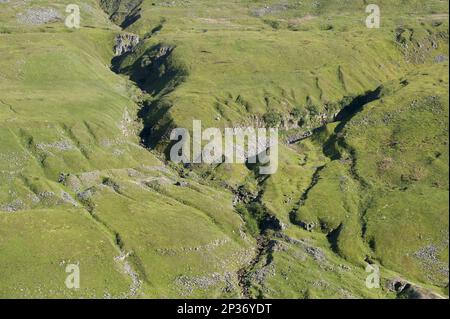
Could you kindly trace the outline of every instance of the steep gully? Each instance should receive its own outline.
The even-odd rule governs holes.
[[[249,299],[254,297],[250,291],[252,284],[252,275],[258,265],[265,260],[267,266],[271,263],[272,259],[273,249],[276,243],[275,237],[281,238],[282,227],[280,221],[267,210],[261,200],[264,191],[261,190],[259,194],[253,198],[246,197],[243,201],[246,205],[257,204],[261,206],[264,211],[264,215],[263,220],[258,222],[259,226],[259,234],[256,238],[257,244],[254,255],[249,264],[239,270],[237,274],[239,284],[243,297]],[[336,128],[334,133],[325,146],[324,150],[331,149],[334,144],[338,142],[337,137],[339,133],[343,130],[347,122],[355,115],[363,109],[364,105],[373,101],[379,98],[380,88],[357,97],[349,104],[341,110],[331,122],[338,122],[340,123]],[[320,172],[324,166],[318,168],[313,177],[310,186],[302,193],[298,206],[299,208],[307,199],[309,191],[317,184],[320,176]],[[151,146],[148,138],[152,129],[152,123],[145,123],[141,136],[144,146]],[[149,105],[144,105],[138,115],[142,118],[148,114],[155,102]],[[171,52],[160,46],[158,59],[165,58]],[[304,135],[304,138],[309,138],[320,132],[323,127],[319,127]],[[143,91],[148,93],[148,81],[144,85],[138,81],[136,83]],[[328,155],[332,160],[336,159],[336,153]],[[309,229],[309,225],[300,224],[299,226]],[[265,181],[262,177],[260,180],[260,187]],[[163,91],[164,87],[160,87],[157,92]],[[118,57],[113,62],[113,66],[117,61]],[[130,78],[132,81],[136,79]],[[236,193],[238,191],[232,190]]]
[[[131,283],[128,292],[124,294],[121,298],[132,298],[137,296],[143,284],[143,280],[141,279],[139,274],[133,267],[136,256],[131,252],[127,252],[124,247],[124,243],[120,234],[112,228],[95,213],[95,206],[90,200],[85,198],[82,196],[78,196],[77,200],[85,209],[89,213],[91,217],[101,230],[105,233],[107,237],[111,239],[112,244],[119,255],[113,259],[122,268],[124,273],[130,278]],[[121,1],[111,0],[100,0],[100,5],[109,16],[110,20],[118,22],[120,18],[120,26],[123,28],[136,21],[140,16],[140,6],[143,0],[130,0],[130,2],[135,2],[134,6],[129,6],[129,15],[117,12]],[[138,43],[135,38],[131,38],[125,43],[126,49],[130,49],[133,45]],[[118,17],[119,14],[123,16]]]
[[[248,207],[253,204],[260,205],[264,212],[262,219],[258,221],[259,234],[256,238],[257,244],[255,255],[247,265],[237,272],[240,289],[244,298],[252,298],[250,291],[252,284],[252,274],[260,263],[265,260],[267,267],[272,261],[273,250],[276,243],[276,238],[283,238],[281,222],[267,210],[262,201],[263,190],[261,190],[265,179],[259,178],[260,190],[257,196],[249,196],[249,194],[239,194],[239,190],[233,190],[236,196],[241,198],[236,202],[242,202]],[[347,123],[369,103],[379,98],[381,87],[356,97],[346,106],[330,121],[322,126],[307,132],[298,137],[288,140],[288,144],[293,144],[305,139],[310,138],[321,131],[325,125],[335,122],[339,122],[332,135],[324,145],[324,153],[332,160],[339,159],[339,154],[335,147],[336,143],[344,146],[338,136],[344,129]],[[130,80],[134,82],[146,93],[152,95],[157,92],[165,91],[165,85],[169,84],[169,80],[161,81],[164,85],[158,84],[155,92],[154,81],[149,81],[145,75],[131,76]],[[132,51],[139,43],[134,34],[127,41],[133,43],[125,48],[114,49],[121,53],[112,60],[112,70],[118,73],[126,73],[117,67],[121,59]],[[149,134],[152,130],[152,123],[145,123],[145,118],[156,102],[143,106],[138,116],[144,120],[144,127],[141,133],[142,142],[146,146],[150,146]],[[302,206],[308,198],[309,193],[319,181],[321,170],[326,166],[320,166],[314,173],[310,184],[300,197],[296,209]],[[139,4],[131,11],[131,17],[124,16],[122,21],[127,21],[126,25],[119,24],[122,28],[130,25],[139,19]],[[161,47],[156,48],[159,52],[156,56],[156,60],[163,60],[170,54],[172,49]],[[130,264],[126,263],[126,272],[130,274],[135,284],[138,280],[136,274],[131,268]],[[293,219],[294,210],[290,215],[291,222],[309,230],[309,225],[299,223]],[[122,250],[122,243],[117,242],[122,255],[117,258],[123,261],[128,255]],[[361,180],[356,173],[353,162],[351,171],[356,180]],[[115,234],[116,238],[120,238],[120,234]],[[152,78],[151,74],[146,74]],[[119,42],[123,41],[118,38]]]

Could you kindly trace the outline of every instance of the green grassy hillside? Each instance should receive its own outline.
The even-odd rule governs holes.
[[[393,298],[405,296],[393,283],[408,282],[424,296],[448,297],[448,1],[380,1],[382,24],[378,30],[365,27],[365,1],[324,1],[194,0],[190,1],[88,0],[84,1],[0,0],[0,215],[0,297],[89,298]],[[193,119],[202,120],[203,127],[277,126],[281,130],[278,173],[264,178],[251,166],[233,164],[184,166],[171,163],[167,157],[170,129],[177,127],[191,128]],[[118,35],[139,35],[140,42],[129,53],[113,56]],[[381,265],[382,284],[378,290],[365,287],[367,262]],[[80,5],[81,29],[68,29],[64,24],[68,3]],[[80,289],[67,289],[65,284],[67,264],[80,265]],[[301,141],[296,137],[309,132],[313,135]]]

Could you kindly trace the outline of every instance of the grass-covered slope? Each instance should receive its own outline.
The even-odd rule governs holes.
[[[443,288],[447,285],[448,243],[448,93],[448,65],[436,65],[426,74],[421,70],[416,74],[410,74],[400,83],[390,83],[385,86],[380,99],[367,105],[364,109],[345,124],[334,127],[334,132],[324,150],[333,159],[318,172],[317,182],[308,192],[308,196],[293,213],[293,220],[300,225],[310,225],[315,230],[326,233],[332,249],[345,259],[356,261],[371,260],[408,277],[426,283],[432,283]]]
[[[153,142],[167,136],[168,130],[174,126],[191,127],[193,118],[201,119],[205,126],[227,127],[260,123],[265,120],[268,124],[279,124],[287,128],[297,129],[301,120],[301,131],[319,125],[322,118],[331,118],[345,103],[345,97],[359,95],[368,90],[373,90],[386,81],[399,78],[410,67],[404,59],[396,41],[397,27],[410,24],[417,37],[425,37],[429,31],[434,35],[446,29],[432,26],[432,13],[440,5],[431,3],[417,12],[427,17],[426,25],[420,26],[417,17],[410,14],[418,5],[403,5],[401,14],[394,13],[396,4],[388,2],[383,5],[383,28],[375,30],[366,28],[364,21],[366,16],[365,7],[357,1],[349,1],[347,6],[331,5],[327,2],[305,2],[300,5],[295,2],[271,3],[252,1],[198,1],[191,3],[176,2],[169,5],[162,2],[143,2],[141,13],[143,17],[127,29],[141,35],[145,39],[136,51],[117,62],[119,70],[127,74],[144,89],[153,94],[155,101],[151,102],[150,112],[142,115],[150,129],[144,132],[144,139]],[[161,57],[161,48],[168,48],[167,53]]]
[[[410,282],[424,296],[448,295],[448,3],[444,1],[381,1],[382,19],[381,29],[367,29],[364,1],[158,1],[118,0],[80,1],[81,29],[69,30],[64,25],[66,2],[12,0],[0,2],[0,239],[0,297],[61,297],[168,298],[173,297],[396,298],[409,293],[396,289],[395,282]],[[202,120],[204,127],[280,126],[279,171],[266,178],[244,165],[231,165],[180,167],[167,160],[168,134],[173,127],[191,127],[193,119]],[[117,34],[137,34],[141,40],[132,52],[113,58]],[[82,288],[73,291],[64,286],[66,264],[80,264]],[[365,285],[367,262],[381,265],[381,289],[368,289]],[[306,131],[313,136],[297,142]]]
[[[2,4],[1,17],[8,31],[0,34],[1,67],[0,156],[1,262],[0,289],[2,297],[137,297],[142,296],[163,297],[180,296],[187,293],[205,296],[206,292],[196,292],[197,286],[210,288],[209,292],[218,296],[221,288],[229,285],[229,296],[239,296],[239,290],[235,273],[244,263],[251,241],[240,236],[242,220],[233,212],[231,195],[194,182],[175,185],[180,179],[150,152],[139,145],[140,124],[136,120],[138,92],[131,84],[110,71],[113,41],[117,28],[109,22],[96,2],[85,3],[82,9],[89,5],[93,18],[82,15],[84,28],[69,32],[60,21],[37,26],[17,23],[15,15],[37,8],[53,8],[63,15],[65,3],[56,5],[42,0],[28,6],[20,2]],[[70,263],[80,264],[81,290],[70,290],[65,287],[65,266]],[[100,21],[104,23],[93,28],[87,27]]]

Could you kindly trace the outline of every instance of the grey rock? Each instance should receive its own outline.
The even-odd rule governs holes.
[[[179,181],[174,185],[181,187],[185,187],[189,186],[189,183],[184,181]]]
[[[116,56],[120,56],[127,53],[132,52],[134,51],[135,47],[139,44],[140,40],[139,36],[134,34],[128,33],[126,34],[121,34],[116,36],[115,41],[114,51]]]
[[[434,62],[437,63],[441,63],[447,61],[448,61],[448,57],[444,55],[439,55],[435,57]]]

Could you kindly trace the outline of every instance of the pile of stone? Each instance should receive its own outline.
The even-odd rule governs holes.
[[[256,9],[252,10],[251,14],[257,17],[261,17],[268,14],[275,14],[280,12],[285,11],[289,9],[289,6],[286,4],[276,4],[271,6],[267,5],[264,5],[266,6]]]
[[[32,25],[40,25],[58,21],[62,21],[63,17],[61,15],[56,9],[52,8],[29,8],[25,12],[17,14],[17,19],[19,23],[23,24]]]

